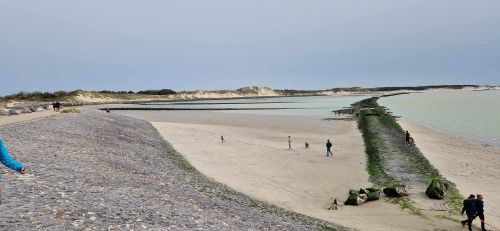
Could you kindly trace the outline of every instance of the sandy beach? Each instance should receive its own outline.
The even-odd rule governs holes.
[[[324,121],[319,118],[284,116],[270,116],[221,113],[172,112],[167,114],[150,113],[146,116],[175,149],[180,153],[196,168],[202,173],[213,179],[254,198],[274,204],[284,208],[317,218],[361,230],[434,230],[438,227],[447,230],[458,229],[460,225],[445,221],[435,221],[411,215],[383,199],[376,202],[371,202],[358,207],[343,206],[337,211],[328,211],[330,204],[335,197],[342,202],[346,199],[348,190],[372,185],[368,180],[363,141],[354,121]],[[325,143],[327,139],[331,139],[334,145],[334,157],[326,157]],[[294,151],[287,150],[287,136],[292,135]],[[311,144],[311,149],[305,149],[304,142]],[[224,135],[226,142],[221,144],[220,135]],[[139,112],[129,112],[138,116]],[[386,221],[390,217],[391,222]]]
[[[500,148],[469,141],[459,137],[446,134],[430,128],[403,120],[398,121],[403,128],[410,131],[411,135],[415,138],[417,146],[431,163],[433,165],[438,168],[443,176],[455,183],[460,191],[463,195],[476,194],[482,194],[485,199],[485,212],[486,222],[491,224],[496,227],[500,227],[500,187],[500,170],[498,167],[500,164]],[[479,221],[474,222],[479,225]]]
[[[0,116],[0,126],[4,126],[9,124],[25,122],[44,118],[50,116],[56,115],[57,113],[51,110],[46,111],[32,113],[10,116]]]

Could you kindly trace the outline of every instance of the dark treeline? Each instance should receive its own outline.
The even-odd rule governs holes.
[[[15,100],[38,101],[63,100],[67,98],[75,96],[86,91],[82,90],[76,90],[72,91],[66,91],[44,92],[37,91],[33,92],[24,92],[22,91],[18,93],[13,94],[0,97],[0,100]],[[135,92],[133,91],[112,91],[106,90],[98,91],[98,93],[105,94],[133,94],[156,95],[167,95],[176,94],[176,92],[170,89],[162,89],[160,90],[147,90]]]
[[[137,94],[154,95],[169,95],[176,94],[177,92],[173,90],[169,89],[162,89],[160,90],[149,90],[141,91],[137,92]]]
[[[73,91],[66,91],[44,92],[20,92],[15,94],[9,95],[2,97],[0,97],[0,99],[5,100],[23,100],[38,101],[59,100],[63,100],[63,99],[68,97],[75,96],[80,92],[82,92],[82,90],[77,90]]]

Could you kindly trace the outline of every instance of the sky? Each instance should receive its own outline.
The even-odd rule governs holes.
[[[410,1],[392,0],[360,1],[314,0],[308,1],[278,0],[148,0],[22,1],[0,0],[0,96],[21,91],[90,90],[136,90],[169,88],[174,90],[221,89],[233,89],[251,85],[266,86],[276,89],[321,89],[356,86],[366,87],[453,84],[481,84],[500,85],[500,0],[471,0]]]

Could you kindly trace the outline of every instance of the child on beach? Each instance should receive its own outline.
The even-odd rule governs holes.
[[[0,162],[6,166],[7,167],[22,174],[26,174],[27,172],[25,168],[19,163],[17,161],[13,160],[3,142],[1,138],[0,141]],[[1,191],[1,176],[0,178],[0,205],[2,200]]]

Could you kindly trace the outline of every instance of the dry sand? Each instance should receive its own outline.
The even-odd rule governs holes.
[[[491,224],[496,227],[500,227],[500,148],[481,144],[465,140],[461,138],[448,135],[426,127],[401,120],[399,122],[404,129],[410,131],[411,135],[415,138],[417,146],[431,163],[433,165],[440,170],[441,174],[456,184],[458,189],[463,195],[476,194],[482,194],[485,199],[485,212],[486,222]],[[475,222],[479,225],[479,219]]]
[[[225,113],[172,112],[148,116],[150,121],[163,121],[153,123],[167,141],[171,143],[177,151],[184,155],[191,164],[204,174],[252,197],[307,215],[361,230],[434,230],[439,227],[435,222],[409,214],[384,199],[376,202],[371,202],[358,207],[344,206],[337,211],[327,210],[334,197],[342,202],[346,199],[348,190],[370,186],[366,169],[366,160],[362,138],[353,121],[323,121],[319,118],[276,116],[244,115]],[[326,157],[324,146],[326,139],[332,139],[334,146],[334,157]],[[292,135],[294,151],[287,151],[287,136]],[[304,144],[307,140],[311,145],[311,149],[305,149]],[[224,135],[226,142],[221,144],[220,135]]]
[[[0,126],[4,126],[10,124],[24,122],[43,118],[57,114],[58,113],[51,111],[53,110],[49,110],[45,111],[32,113],[10,116],[0,116]]]

